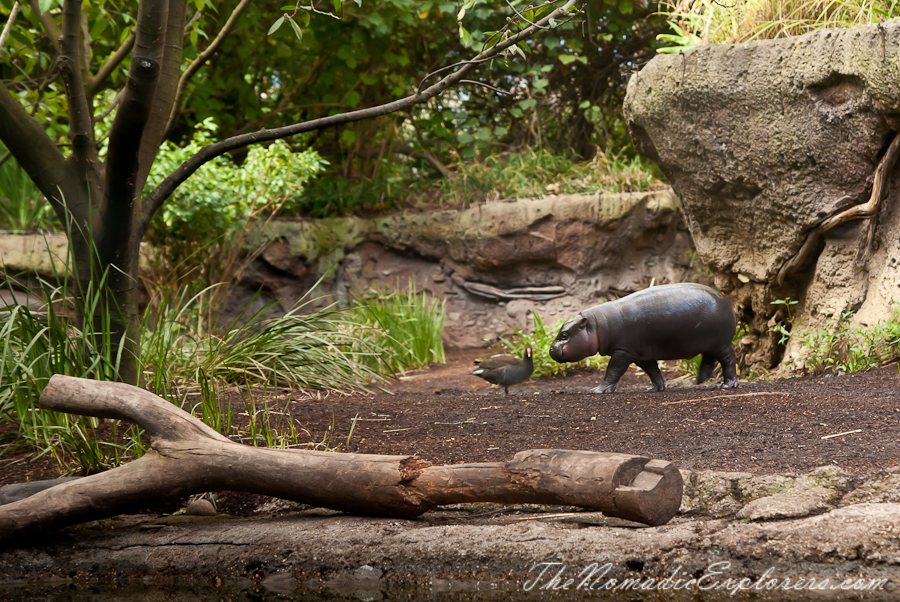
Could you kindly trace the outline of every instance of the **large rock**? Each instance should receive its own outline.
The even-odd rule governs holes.
[[[826,233],[807,261],[780,286],[773,282],[782,266],[798,252],[811,230],[825,218],[853,204],[865,203],[870,197],[873,173],[894,131],[900,130],[900,88],[900,22],[894,21],[879,27],[816,31],[801,37],[724,46],[703,46],[678,55],[658,55],[629,80],[624,112],[639,150],[659,163],[680,199],[700,258],[716,272],[718,286],[730,296],[751,328],[752,363],[770,368],[782,358],[771,328],[777,321],[800,321],[808,326],[823,323],[822,312],[856,311],[856,322],[870,325],[889,316],[890,305],[900,299],[900,212],[897,208],[898,187],[891,186],[878,222],[873,253],[867,265],[857,267],[857,253],[868,222],[851,222]],[[789,296],[800,301],[790,315],[770,302]]]
[[[283,299],[285,309],[301,297],[316,280],[324,278],[320,291],[338,299],[361,296],[370,288],[398,287],[404,290],[412,277],[418,289],[445,298],[447,306],[446,342],[459,347],[476,347],[516,329],[531,330],[531,311],[536,311],[548,326],[556,319],[571,317],[585,307],[656,284],[700,279],[690,237],[681,218],[676,198],[669,189],[649,193],[564,195],[480,204],[463,210],[446,210],[414,214],[406,213],[367,219],[358,217],[272,222],[263,231],[265,249],[243,281],[244,295],[235,298],[233,306],[238,311],[261,289],[254,302],[260,304],[271,299]]]

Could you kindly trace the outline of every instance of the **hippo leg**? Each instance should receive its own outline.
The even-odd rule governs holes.
[[[736,372],[736,359],[733,347],[729,344],[725,350],[719,355],[718,360],[722,367],[724,381],[719,388],[737,388],[738,384],[738,380]]]
[[[712,377],[716,361],[718,356],[707,353],[703,353],[701,357],[700,365],[698,370],[696,383],[700,384]]]
[[[662,376],[656,361],[650,360],[643,362],[635,362],[648,376],[654,385],[646,390],[650,391],[665,391],[665,382]]]
[[[614,392],[617,383],[633,361],[632,356],[621,351],[617,351],[612,354],[610,358],[605,376],[601,384],[591,390],[591,392],[601,394]]]

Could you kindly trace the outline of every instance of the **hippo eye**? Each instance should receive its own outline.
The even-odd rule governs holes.
[[[567,340],[568,338],[568,333],[566,332],[564,332],[560,334],[560,338],[563,340]]]

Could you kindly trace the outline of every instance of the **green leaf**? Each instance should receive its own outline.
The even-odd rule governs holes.
[[[545,88],[549,85],[549,81],[545,79],[535,79],[532,83],[533,87],[539,90],[543,90]]]
[[[473,39],[470,33],[460,24],[459,27],[459,36],[462,43],[466,46],[471,46]]]
[[[203,0],[194,0],[194,4],[198,11],[202,11],[205,5],[205,1]]]
[[[471,143],[474,139],[470,134],[462,132],[458,132],[457,135],[457,140],[462,144],[467,144]]]
[[[39,0],[38,5],[41,13],[45,13],[52,9],[56,4],[56,0]]]
[[[101,37],[103,33],[106,29],[109,23],[109,19],[98,19],[95,23],[92,29],[90,34],[92,39],[97,39]]]
[[[287,18],[291,25],[298,40],[298,41],[302,41],[303,32],[298,24],[294,20],[294,19],[289,16]]]
[[[579,108],[582,109],[584,109],[590,106],[590,104],[591,104],[589,100],[584,100],[579,104]]]
[[[380,80],[374,75],[370,74],[366,74],[361,77],[361,81],[366,85],[371,86],[376,84]]]
[[[334,11],[335,13],[339,13],[341,11],[342,1],[340,0],[333,0]]]
[[[572,55],[561,55],[559,58],[560,62],[566,65],[576,61],[577,59],[578,58]]]
[[[272,25],[268,31],[267,35],[271,35],[281,27],[285,20],[285,15],[276,20]]]
[[[631,0],[621,0],[619,3],[619,9],[620,13],[625,14],[631,14],[633,11],[633,6]]]
[[[361,99],[361,95],[356,91],[352,91],[346,96],[345,104],[351,107],[356,107],[360,103]]]
[[[523,109],[521,110],[526,111],[534,107],[537,103],[536,99],[526,99],[519,101],[518,105]]]
[[[510,114],[514,116],[515,117],[519,117],[523,116],[523,112],[520,108],[516,107],[514,107],[510,109]]]
[[[348,129],[344,129],[341,134],[341,139],[344,143],[348,144],[352,144],[356,139],[356,135],[355,131]]]

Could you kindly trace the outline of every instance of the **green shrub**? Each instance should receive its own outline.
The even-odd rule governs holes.
[[[525,347],[532,347],[534,370],[531,377],[566,375],[566,370],[571,368],[582,369],[604,369],[608,362],[608,357],[595,355],[577,362],[569,363],[558,363],[549,356],[549,349],[559,331],[566,320],[562,319],[556,321],[548,330],[536,311],[532,311],[534,333],[526,333],[516,328],[514,333],[518,337],[512,341],[501,338],[497,348],[502,352],[524,358]]]
[[[900,304],[894,303],[891,308],[891,317],[871,327],[851,326],[852,312],[844,312],[838,315],[824,310],[825,321],[820,327],[806,328],[798,323],[789,331],[783,326],[777,326],[773,329],[783,335],[778,343],[785,344],[789,338],[796,340],[801,348],[807,350],[805,367],[811,373],[817,375],[829,370],[848,373],[871,368],[900,357]]]
[[[179,186],[154,217],[148,230],[147,237],[167,259],[170,265],[189,259],[199,252],[205,259],[216,254],[202,250],[213,242],[234,232],[244,230],[252,220],[267,219],[282,209],[290,209],[308,180],[328,164],[313,151],[295,153],[282,141],[277,141],[268,146],[252,146],[240,167],[228,158],[221,156],[205,164],[190,178]],[[144,193],[149,193],[157,184],[205,145],[212,143],[216,127],[212,119],[207,119],[197,129],[194,138],[182,147],[164,141],[150,174]]]

